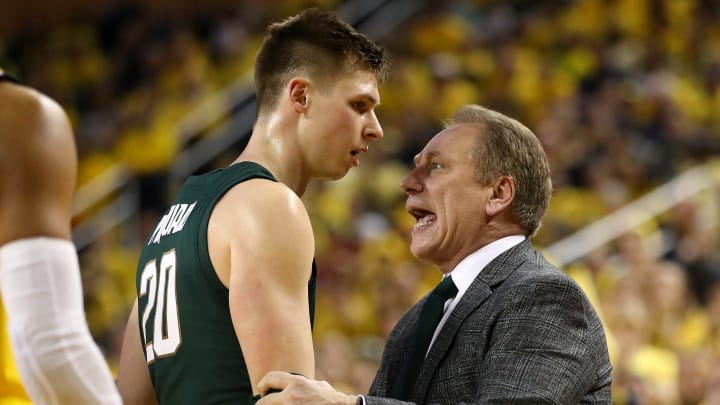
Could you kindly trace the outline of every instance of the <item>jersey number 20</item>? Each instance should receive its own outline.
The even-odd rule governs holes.
[[[142,316],[142,331],[147,363],[151,363],[157,357],[166,357],[175,354],[181,343],[176,290],[176,254],[174,249],[164,253],[158,265],[157,260],[153,259],[146,264],[141,275],[140,297],[149,294],[147,303]],[[148,342],[147,329],[153,327],[152,339]],[[155,309],[153,320],[150,316],[153,309]]]

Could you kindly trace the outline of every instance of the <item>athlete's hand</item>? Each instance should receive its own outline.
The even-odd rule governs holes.
[[[294,405],[312,404],[325,405],[355,405],[357,400],[357,396],[345,394],[334,389],[330,384],[325,381],[312,380],[302,376],[279,371],[271,371],[264,376],[258,383],[258,390],[263,393],[272,390],[280,390],[280,392],[269,393],[261,398],[256,404],[261,405],[285,404]]]

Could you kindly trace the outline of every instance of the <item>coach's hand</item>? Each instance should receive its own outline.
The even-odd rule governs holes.
[[[266,374],[258,383],[258,389],[262,392],[268,392],[271,390],[280,390],[280,392],[269,393],[261,398],[256,404],[261,405],[285,404],[294,405],[310,404],[327,405],[355,405],[358,397],[353,395],[348,395],[338,391],[325,381],[312,380],[303,376],[295,375],[285,372],[277,371],[273,371]]]

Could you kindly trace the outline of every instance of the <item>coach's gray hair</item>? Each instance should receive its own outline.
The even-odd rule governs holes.
[[[528,237],[532,237],[540,227],[542,219],[549,204],[552,192],[552,184],[548,160],[539,140],[531,130],[516,120],[497,112],[478,105],[466,105],[458,110],[445,124],[445,128],[456,125],[470,125],[476,127],[481,133],[474,155],[476,162],[476,179],[484,184],[504,175],[513,177],[516,188],[516,195],[511,205],[511,211],[527,232]]]

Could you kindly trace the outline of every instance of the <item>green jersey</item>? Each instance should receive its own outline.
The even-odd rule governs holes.
[[[276,181],[270,172],[260,165],[250,162],[242,162],[203,175],[190,177],[183,186],[175,202],[157,224],[144,245],[138,265],[136,281],[138,296],[139,331],[156,396],[160,404],[252,404],[252,392],[247,369],[232,323],[229,307],[229,292],[216,275],[209,256],[207,236],[209,217],[218,200],[231,188],[241,182],[255,178]],[[313,260],[311,277],[308,284],[311,327],[314,317],[316,267]]]

